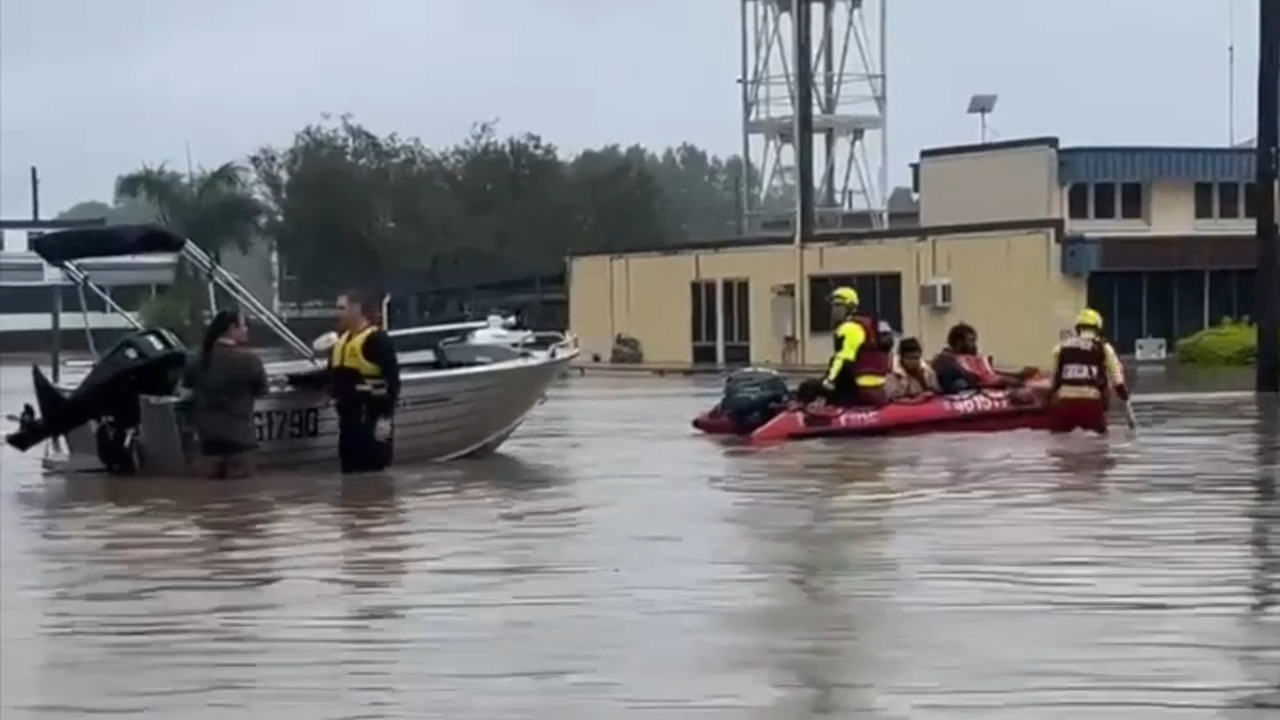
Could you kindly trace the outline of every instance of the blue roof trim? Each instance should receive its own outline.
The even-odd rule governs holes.
[[[1253,149],[1225,148],[1072,148],[1059,151],[1059,179],[1062,184],[1108,182],[1136,182],[1149,183],[1157,181],[1212,182],[1249,182],[1255,178],[1255,154]]]

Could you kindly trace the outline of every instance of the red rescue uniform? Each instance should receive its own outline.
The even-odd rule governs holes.
[[[1053,378],[1050,396],[1051,408],[1050,430],[1054,432],[1065,433],[1080,429],[1106,435],[1108,430],[1107,412],[1109,408],[1110,394],[1114,392],[1119,399],[1127,402],[1129,396],[1125,384],[1123,367],[1113,347],[1095,332],[1086,329],[1056,346],[1053,352]]]

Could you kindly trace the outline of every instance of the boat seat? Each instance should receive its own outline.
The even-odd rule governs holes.
[[[528,353],[520,351],[500,345],[494,345],[459,343],[438,345],[435,351],[437,366],[443,368],[463,367],[492,364],[526,357]]]

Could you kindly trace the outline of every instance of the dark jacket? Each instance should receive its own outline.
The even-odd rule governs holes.
[[[978,379],[962,367],[952,351],[948,349],[938,354],[931,363],[940,391],[944,394],[955,394],[979,387]]]
[[[256,447],[257,443],[253,417],[255,400],[267,392],[267,378],[261,358],[248,349],[219,344],[214,346],[206,364],[198,356],[194,357],[188,365],[183,384],[192,390],[194,426],[201,441],[233,444],[247,448]]]

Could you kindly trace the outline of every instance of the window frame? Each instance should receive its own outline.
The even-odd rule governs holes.
[[[863,307],[869,310],[881,320],[889,323],[896,332],[903,333],[903,297],[904,289],[902,272],[871,272],[867,273],[817,273],[809,275],[807,279],[809,296],[808,329],[810,335],[820,335],[832,332],[833,324],[828,296],[835,287],[846,286],[858,288]],[[898,296],[892,316],[884,314],[887,294],[896,282]],[[865,291],[870,284],[870,292]]]
[[[1073,183],[1068,186],[1066,215],[1068,220],[1080,222],[1123,223],[1148,222],[1149,198],[1148,186],[1144,183],[1128,181],[1124,182],[1107,181],[1091,183],[1087,182]],[[1110,208],[1111,212],[1103,216],[1099,215],[1099,206]]]
[[[1193,189],[1193,216],[1197,223],[1237,223],[1257,218],[1256,184],[1252,182],[1213,182],[1201,181],[1195,183]],[[1231,207],[1231,214],[1224,213],[1224,207]]]

